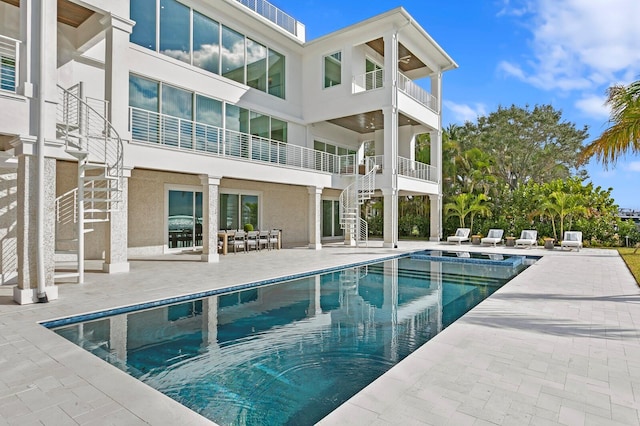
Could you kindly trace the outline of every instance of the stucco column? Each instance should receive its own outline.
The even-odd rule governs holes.
[[[430,241],[439,241],[442,237],[442,153],[442,131],[438,130],[430,133],[431,144],[430,151],[431,164],[436,170],[436,177],[438,184],[438,194],[430,195]]]
[[[201,175],[203,198],[203,218],[202,229],[203,245],[201,261],[206,262],[219,262],[218,245],[218,214],[220,178],[205,175]]]
[[[396,108],[392,107],[386,107],[383,109],[384,119],[384,158],[383,181],[382,191],[384,198],[384,247],[397,248],[398,236],[398,190],[397,175],[398,171],[397,167],[398,157],[398,113]]]
[[[38,240],[36,231],[37,215],[37,195],[38,191],[37,182],[37,158],[33,155],[19,154],[18,159],[17,207],[17,256],[18,260],[17,285],[14,289],[14,301],[20,304],[38,303],[37,290],[37,261]],[[44,244],[40,248],[43,252],[45,279],[45,289],[48,301],[58,299],[58,290],[54,283],[55,259],[54,255],[55,245],[55,201],[56,159],[45,158],[44,182],[45,210],[43,220],[45,233]],[[29,147],[35,144],[29,142]]]
[[[442,194],[436,195],[429,195],[430,205],[430,241],[440,241],[442,238]]]
[[[311,186],[313,187],[308,187],[309,197],[309,212],[308,210],[309,223],[308,227],[309,233],[309,248],[312,249],[319,250],[322,248],[321,239],[321,202],[322,188]]]
[[[128,261],[128,181],[131,176],[131,168],[125,168],[123,171],[123,176],[120,187],[121,192],[118,207],[109,213],[109,220],[106,225],[105,261],[103,264],[103,272],[112,273],[128,272],[130,268]]]
[[[129,45],[129,36],[135,23],[125,17],[110,14],[102,18],[100,22],[105,27],[105,96],[109,106],[109,120],[122,139],[131,139],[128,132],[129,82],[129,63],[128,59]]]
[[[383,197],[384,213],[383,247],[393,248],[397,248],[398,238],[398,199],[397,190],[389,188],[382,188]]]

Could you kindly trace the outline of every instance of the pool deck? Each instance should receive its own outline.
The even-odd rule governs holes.
[[[12,286],[0,286],[0,425],[104,425],[195,425],[212,423],[37,324],[41,321],[111,308],[374,259],[425,248],[542,255],[542,259],[321,421],[322,425],[448,424],[457,425],[610,425],[640,425],[640,290],[616,251],[586,248],[579,252],[541,249],[514,249],[401,241],[399,249],[384,249],[371,242],[369,249],[329,245],[321,250],[287,249],[223,256],[218,264],[203,264],[190,254],[131,260],[130,274],[87,273],[85,285],[59,284],[60,299],[43,304],[19,306],[12,302]]]

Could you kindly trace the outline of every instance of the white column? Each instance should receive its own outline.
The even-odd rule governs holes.
[[[383,188],[382,191],[383,195],[384,215],[383,247],[393,248],[397,248],[398,238],[398,199],[397,190],[389,188]]]
[[[391,107],[387,107],[383,109],[384,119],[384,158],[383,185],[382,190],[384,198],[384,247],[397,248],[398,236],[398,195],[397,172],[398,144],[398,114],[396,109]]]
[[[214,177],[206,175],[201,175],[203,198],[203,222],[202,226],[203,238],[203,245],[201,261],[210,263],[219,262],[218,245],[218,216],[219,194],[220,177]]]
[[[436,195],[429,195],[430,205],[430,241],[440,241],[442,238],[442,197],[441,193]]]
[[[18,156],[17,215],[17,228],[16,232],[17,240],[18,279],[13,295],[14,301],[20,304],[37,303],[37,256],[38,242],[36,230],[37,212],[37,160],[35,155],[28,155],[21,153]],[[43,252],[45,279],[45,291],[49,301],[58,299],[58,290],[54,283],[55,259],[55,195],[56,159],[45,158],[44,182],[45,210],[43,220],[45,233],[44,246],[40,248]],[[23,148],[33,147],[35,143],[23,140]]]
[[[103,271],[109,273],[115,273],[128,272],[130,268],[128,260],[128,182],[131,175],[131,168],[127,168],[123,170],[123,177],[120,184],[120,200],[117,207],[112,205],[113,210],[109,214],[109,222],[106,223],[105,248],[105,261],[103,264]]]
[[[321,239],[321,202],[322,188],[311,186],[313,187],[308,187],[309,197],[309,209],[308,213],[309,221],[308,227],[309,233],[309,248],[312,249],[319,250],[322,248]]]
[[[129,82],[129,64],[128,60],[129,44],[129,36],[132,31],[134,22],[124,17],[109,14],[100,20],[105,29],[105,97],[109,104],[109,120],[122,139],[131,139],[128,132]]]

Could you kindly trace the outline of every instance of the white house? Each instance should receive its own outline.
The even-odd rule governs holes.
[[[382,197],[384,208],[384,246],[397,247],[398,196],[428,194],[431,204],[431,239],[441,238],[441,121],[442,73],[458,66],[402,7],[393,10],[312,41],[305,41],[305,26],[274,6],[262,0],[0,0],[0,259],[1,283],[17,282],[14,298],[19,304],[56,299],[56,279],[83,280],[83,259],[104,259],[104,272],[128,272],[128,256],[161,254],[188,249],[202,249],[202,261],[218,262],[218,231],[241,228],[248,222],[258,229],[281,229],[282,243],[320,249],[323,242],[341,240],[353,245],[367,238],[366,224],[360,219],[360,203],[373,196]],[[431,136],[431,165],[415,161],[415,136],[426,132]],[[55,273],[55,258],[76,252],[78,271],[71,277]]]

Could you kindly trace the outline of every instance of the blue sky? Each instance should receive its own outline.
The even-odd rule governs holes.
[[[388,1],[340,0],[272,0],[272,3],[306,25],[307,40],[311,40],[402,5],[459,65],[459,69],[445,73],[443,79],[443,124],[460,123],[493,112],[499,106],[549,104],[562,111],[564,120],[574,123],[577,128],[589,127],[589,142],[607,128],[608,111],[604,105],[606,89],[612,84],[627,83],[640,78],[640,0],[454,0],[444,1],[422,0]],[[590,180],[603,188],[613,187],[613,197],[620,207],[640,209],[640,156],[626,155],[607,170],[593,160],[587,167]]]

